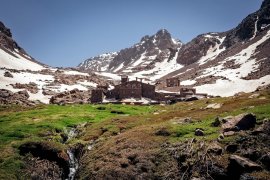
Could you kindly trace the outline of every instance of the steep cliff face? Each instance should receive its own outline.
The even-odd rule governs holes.
[[[235,28],[227,32],[226,38],[223,44],[224,46],[229,47],[230,47],[240,42],[240,43],[245,42],[256,37],[258,33],[263,31],[269,26],[270,22],[270,2],[269,0],[265,0],[262,4],[260,9],[256,12],[249,15]]]

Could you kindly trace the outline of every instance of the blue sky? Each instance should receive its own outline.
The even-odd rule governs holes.
[[[166,29],[171,33],[173,37],[179,39],[185,43],[200,34],[208,32],[221,32],[226,31],[236,26],[249,14],[258,10],[263,0],[159,0],[6,0],[2,0],[0,8],[0,21],[10,28],[13,34],[13,38],[32,56],[41,62],[56,67],[74,67],[87,58],[108,52],[112,52],[129,47],[138,42],[145,35],[152,35],[162,28]]]

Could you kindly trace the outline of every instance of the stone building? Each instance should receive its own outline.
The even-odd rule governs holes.
[[[153,85],[147,84],[142,82],[142,78],[139,82],[137,78],[135,79],[137,80],[129,81],[129,80],[127,76],[122,76],[121,79],[121,84],[117,85],[116,85],[114,89],[107,92],[106,95],[107,98],[123,99],[128,98],[140,98],[144,97],[152,99],[155,97],[155,86]]]
[[[176,78],[170,78],[166,79],[166,86],[169,87],[173,87],[178,86],[176,87],[180,86],[180,82],[179,78],[175,77]]]
[[[91,103],[101,103],[103,101],[104,95],[103,90],[101,89],[95,89],[91,91],[91,98],[90,99]]]
[[[114,89],[108,90],[108,87],[102,86],[98,86],[97,89],[93,90],[92,91],[91,103],[101,103],[103,100],[105,96],[107,100],[108,99],[112,99],[119,100],[133,98],[140,99],[144,97],[144,98],[148,98],[154,100],[158,102],[163,102],[176,101],[174,102],[182,101],[184,97],[185,98],[189,96],[198,95],[195,88],[183,87],[180,88],[180,93],[160,93],[155,91],[155,85],[153,85],[146,83],[142,82],[142,79],[135,78],[137,79],[130,82],[128,76],[121,76],[121,84],[117,85],[116,85]],[[180,84],[179,79],[177,78],[172,78],[170,82],[168,80],[170,86],[179,86]],[[199,94],[203,97],[205,97],[208,95],[204,94]]]
[[[196,89],[194,88],[183,87],[181,88],[180,89],[180,96],[184,97],[189,96],[195,95],[196,93]]]

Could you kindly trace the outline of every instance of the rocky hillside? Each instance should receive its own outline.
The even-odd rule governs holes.
[[[182,85],[194,86],[198,91],[217,95],[229,96],[242,91],[249,92],[254,91],[259,86],[263,86],[270,83],[270,67],[269,60],[270,56],[269,52],[270,34],[269,22],[270,14],[270,1],[266,0],[258,11],[248,16],[235,28],[227,32],[221,33],[202,35],[198,36],[189,43],[183,46],[183,51],[180,51],[177,61],[180,63],[185,64],[185,67],[169,74],[162,79],[163,81],[159,88],[164,89],[169,89],[165,87],[164,80],[168,77],[179,77],[182,82]]]
[[[247,16],[237,27],[225,32],[217,33],[208,33],[200,35],[189,42],[185,44],[172,38],[168,31],[160,30],[156,35],[143,37],[141,42],[129,48],[121,50],[118,52],[89,59],[79,65],[80,69],[86,71],[90,70],[94,71],[98,74],[115,78],[120,74],[126,74],[134,78],[137,77],[146,78],[152,82],[161,81],[157,89],[171,91],[178,91],[178,88],[167,88],[165,82],[165,78],[178,77],[181,81],[181,85],[196,87],[199,92],[206,93],[213,95],[229,96],[242,91],[249,92],[254,91],[257,87],[266,85],[270,83],[269,45],[270,23],[270,0],[265,0],[258,11]],[[223,87],[230,87],[229,90]]]
[[[0,21],[0,104],[17,104],[32,105],[38,103],[60,103],[81,102],[79,103],[87,102],[90,96],[90,92],[88,90],[96,87],[96,85],[105,82],[96,75],[87,73],[81,73],[74,69],[59,69],[49,67],[38,62],[30,56],[13,40],[11,31]],[[74,99],[74,97],[79,97]]]

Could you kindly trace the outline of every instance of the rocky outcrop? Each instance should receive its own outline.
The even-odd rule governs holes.
[[[246,41],[256,36],[256,33],[263,31],[266,27],[266,26],[270,24],[270,5],[269,0],[264,0],[264,1],[261,6],[260,10],[248,16],[235,28],[227,32],[226,38],[223,44],[224,46],[229,47],[238,43]]]
[[[91,92],[89,91],[81,91],[77,89],[72,89],[74,90],[63,92],[64,93],[59,93],[51,97],[50,102],[52,104],[64,105],[67,104],[80,103],[80,104],[84,103],[88,103],[89,101],[90,95],[91,97]]]
[[[23,84],[19,83],[11,84],[12,87],[16,89],[25,89],[30,92],[34,94],[38,93],[39,90],[36,83],[31,82],[28,84]]]
[[[7,70],[4,74],[5,77],[13,78],[13,75],[8,71]]]
[[[34,105],[38,102],[35,102],[28,100],[29,96],[28,92],[25,90],[14,93],[8,90],[4,89],[0,89],[0,104],[6,104],[4,105],[11,104],[27,105],[32,106],[30,105]]]

